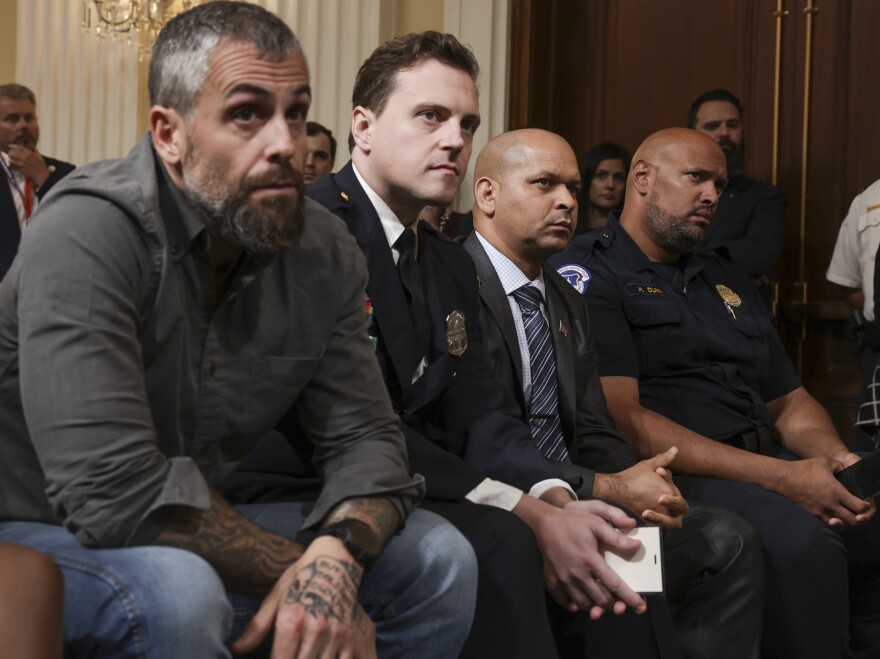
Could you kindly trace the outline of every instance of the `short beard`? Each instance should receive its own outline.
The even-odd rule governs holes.
[[[276,164],[271,170],[260,175],[247,177],[237,182],[230,182],[225,179],[222,164],[205,162],[198,149],[194,148],[183,161],[184,192],[199,216],[209,229],[252,255],[271,255],[282,250],[295,247],[302,233],[304,221],[304,182],[302,174],[289,163]],[[274,196],[255,202],[248,202],[248,196],[253,190],[272,184],[292,185],[296,190],[296,196]]]
[[[659,247],[668,253],[683,254],[689,251],[703,239],[705,232],[703,228],[687,223],[687,217],[699,210],[699,208],[694,208],[684,217],[672,215],[661,209],[658,203],[658,195],[655,190],[649,198],[646,208],[646,221]]]

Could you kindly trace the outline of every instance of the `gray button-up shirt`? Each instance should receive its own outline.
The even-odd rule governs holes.
[[[364,311],[366,268],[362,254],[340,221],[307,199],[305,226],[299,245],[262,262],[244,257],[222,299],[217,299],[206,230],[155,159],[147,137],[124,159],[80,169],[49,197],[22,242],[19,256],[0,288],[0,518],[65,523],[86,545],[113,546],[149,542],[159,531],[173,506],[208,507],[208,486],[219,486],[258,440],[294,404],[314,449],[313,463],[324,484],[306,524],[314,525],[339,501],[353,496],[390,495],[403,515],[422,495],[424,483],[409,476],[404,442],[373,355]]]

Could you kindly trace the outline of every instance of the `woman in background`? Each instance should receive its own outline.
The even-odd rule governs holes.
[[[621,145],[611,142],[606,142],[595,146],[586,152],[580,160],[580,167],[582,184],[579,200],[578,224],[575,235],[585,233],[593,228],[604,225],[610,212],[622,208],[624,199],[626,179],[631,161],[630,155]]]

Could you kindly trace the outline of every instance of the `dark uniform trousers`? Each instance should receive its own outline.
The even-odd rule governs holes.
[[[745,435],[754,435],[760,445],[761,429],[773,423],[765,401],[775,400],[802,385],[749,279],[733,265],[718,256],[688,255],[675,264],[652,263],[612,215],[605,227],[576,239],[553,264],[571,276],[570,282],[579,286],[590,307],[602,375],[638,377],[641,405],[701,434],[747,450]],[[794,502],[774,492],[749,483],[676,475],[676,482],[687,499],[723,508],[740,515],[756,529],[763,547],[766,585],[764,634],[765,657],[834,657],[847,656],[880,657],[880,517],[852,529],[836,532]],[[767,452],[787,460],[794,457],[767,441]],[[585,280],[574,279],[581,272]]]

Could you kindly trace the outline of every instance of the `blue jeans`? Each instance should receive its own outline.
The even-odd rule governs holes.
[[[155,546],[114,549],[85,549],[65,528],[33,522],[0,522],[0,540],[30,546],[51,555],[61,568],[65,583],[65,644],[68,656],[109,657],[191,658],[231,657],[228,647],[259,606],[258,600],[227,596],[218,575],[204,559],[185,550]],[[416,509],[407,520],[405,529],[392,538],[378,561],[364,577],[359,594],[360,602],[375,624],[379,657],[456,657],[470,629],[476,597],[476,560],[468,542],[449,524],[432,513]],[[270,529],[292,537],[303,522],[299,504],[243,505],[241,512]]]

